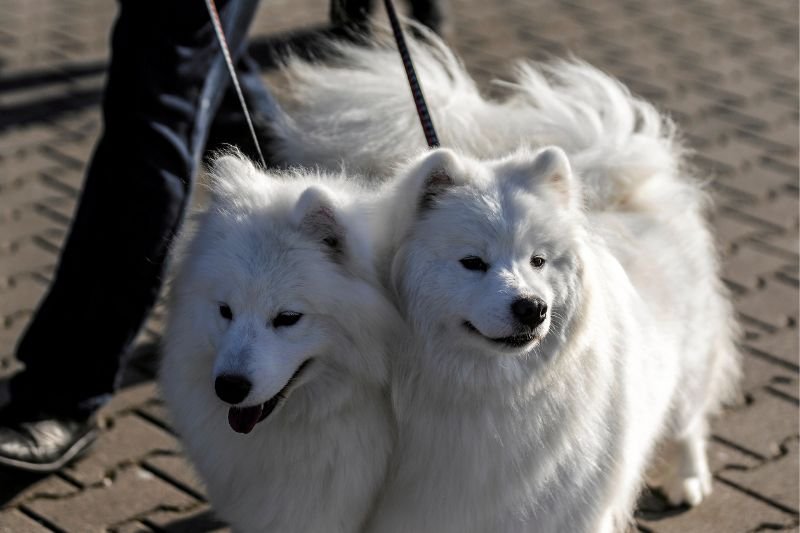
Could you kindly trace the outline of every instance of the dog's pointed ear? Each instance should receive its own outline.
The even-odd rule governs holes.
[[[295,206],[292,216],[292,221],[299,229],[326,246],[333,252],[340,253],[343,249],[345,235],[344,228],[337,216],[337,209],[333,198],[327,190],[317,186],[310,186],[302,193]]]
[[[419,210],[424,210],[433,206],[437,198],[444,192],[460,183],[461,177],[460,167],[457,155],[450,149],[436,149],[424,155],[412,168],[410,175],[410,188],[414,195]]]
[[[533,190],[539,187],[544,187],[553,193],[562,203],[565,207],[572,208],[578,206],[580,193],[578,185],[573,175],[569,160],[565,152],[560,147],[550,146],[542,149],[528,162],[516,178],[520,186],[529,190]]]

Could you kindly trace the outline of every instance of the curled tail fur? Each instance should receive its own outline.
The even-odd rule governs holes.
[[[565,149],[582,178],[589,208],[633,207],[655,196],[661,199],[681,196],[687,182],[679,180],[682,154],[672,123],[647,102],[633,96],[621,83],[588,64],[573,59],[545,63],[519,62],[512,80],[496,82],[508,90],[504,97],[496,99],[484,97],[458,57],[435,35],[420,28],[425,40],[409,39],[410,50],[442,145],[482,158],[498,157],[523,145],[535,147],[555,144]],[[289,81],[290,119],[278,120],[272,125],[278,158],[291,164],[321,166],[338,169],[344,163],[350,170],[379,178],[387,176],[396,164],[426,148],[400,59],[387,33],[378,31],[370,46],[334,42],[336,59],[324,65],[290,57],[283,70]]]

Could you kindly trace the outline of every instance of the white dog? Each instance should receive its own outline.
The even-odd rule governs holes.
[[[732,392],[738,371],[731,307],[720,282],[712,240],[703,218],[705,195],[684,168],[671,125],[646,103],[634,98],[617,82],[583,63],[523,64],[506,100],[484,99],[460,64],[435,38],[431,46],[414,45],[412,50],[443,146],[454,147],[419,157],[390,188],[395,188],[391,224],[396,255],[382,274],[412,327],[416,343],[393,368],[393,394],[399,436],[389,480],[367,529],[376,532],[603,532],[621,529],[629,518],[647,466],[659,462],[653,454],[659,441],[672,452],[660,465],[660,482],[671,501],[697,504],[712,490],[705,450],[708,418]],[[341,46],[339,64],[325,67],[294,62],[287,68],[295,101],[294,117],[274,121],[275,144],[285,161],[336,168],[344,161],[349,168],[378,177],[388,177],[399,162],[424,147],[398,58],[393,50]]]
[[[225,156],[215,162],[212,205],[185,234],[171,293],[169,321],[164,340],[164,358],[160,378],[164,397],[175,425],[219,515],[239,531],[322,532],[359,532],[385,475],[392,438],[392,420],[387,392],[387,351],[402,320],[377,286],[373,270],[368,203],[372,193],[354,182],[299,173],[268,175],[236,156]]]

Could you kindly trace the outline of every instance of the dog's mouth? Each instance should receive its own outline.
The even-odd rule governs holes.
[[[281,390],[271,398],[262,404],[248,407],[230,407],[228,414],[228,423],[235,432],[245,434],[250,433],[257,424],[267,418],[275,409],[279,404],[286,400],[292,386],[309,365],[312,359],[307,359],[300,365]]]
[[[505,337],[497,338],[492,338],[485,335],[478,330],[473,324],[465,320],[464,325],[467,330],[493,343],[503,345],[512,348],[519,348],[527,345],[538,339],[538,336],[532,331],[517,334]]]

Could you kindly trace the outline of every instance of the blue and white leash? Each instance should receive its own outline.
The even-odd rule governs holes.
[[[222,50],[224,58],[241,106],[253,141],[260,159],[262,166],[266,168],[266,164],[255,130],[250,113],[244,98],[234,66],[227,42],[223,30],[217,9],[214,0],[205,0],[206,6],[209,13],[216,36]]]

